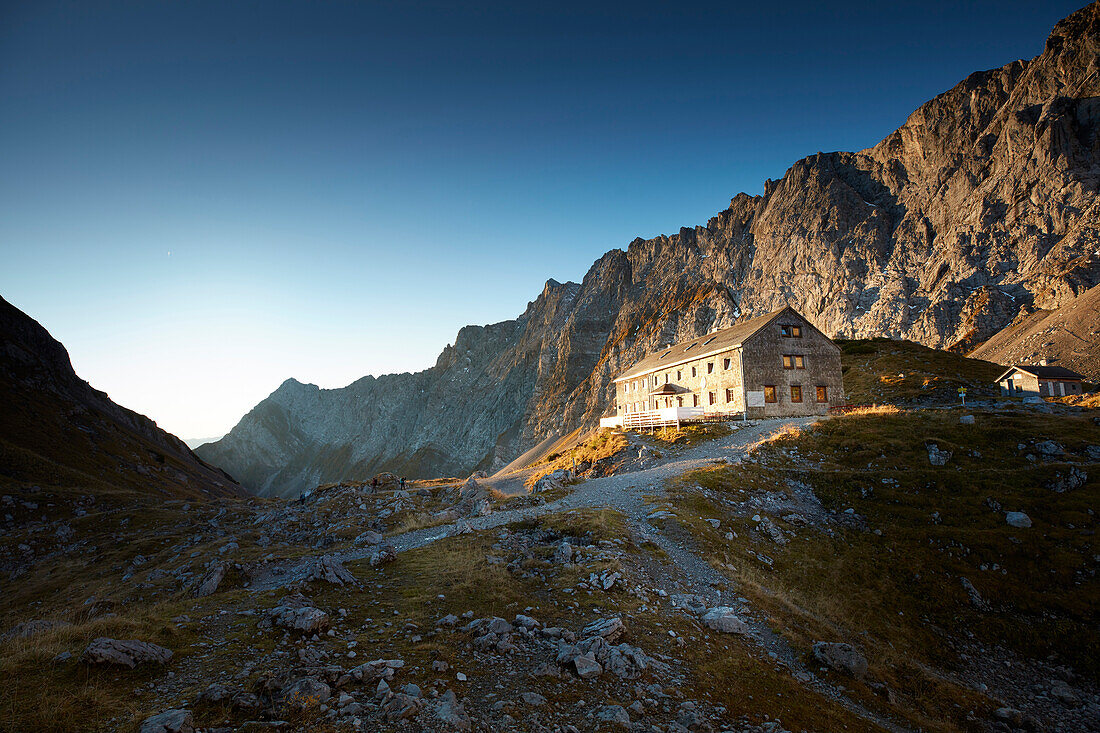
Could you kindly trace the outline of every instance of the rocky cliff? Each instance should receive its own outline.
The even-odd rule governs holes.
[[[197,458],[180,439],[158,428],[152,420],[118,405],[75,375],[66,349],[35,321],[0,297],[0,485],[17,487],[29,484],[86,488],[92,492],[136,491],[145,494],[196,498],[248,495],[229,475]]]
[[[289,381],[251,411],[227,437],[198,451],[261,493],[293,493],[320,481],[364,476],[382,468],[421,477],[497,467],[548,435],[594,421],[608,406],[610,377],[652,349],[789,303],[830,334],[848,337],[887,335],[938,347],[970,349],[1013,322],[1023,309],[1056,309],[1100,281],[1100,137],[1100,5],[1094,4],[1058,23],[1038,57],[973,75],[916,110],[902,126],[875,146],[859,152],[819,153],[795,163],[780,180],[766,182],[762,196],[739,194],[707,224],[648,240],[639,239],[598,259],[580,284],[551,282],[518,319],[490,326],[464,328],[431,369],[415,374],[368,377],[337,391]]]

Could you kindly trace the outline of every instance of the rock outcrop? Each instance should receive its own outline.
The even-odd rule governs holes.
[[[546,438],[594,422],[608,407],[611,376],[658,347],[790,304],[833,337],[887,336],[914,340],[930,346],[969,350],[1008,326],[1024,311],[1057,309],[1100,282],[1100,166],[1100,6],[1091,5],[1057,24],[1039,57],[974,74],[916,110],[900,128],[864,151],[820,153],[796,162],[780,181],[766,181],[762,195],[739,194],[707,224],[647,240],[638,239],[599,258],[579,284],[550,282],[517,320],[463,329],[433,367],[420,373],[364,378],[342,389],[326,390],[289,380],[242,419],[228,436],[197,451],[259,493],[288,495],[327,480],[368,477],[383,469],[411,476],[467,475],[472,469],[496,469]]]

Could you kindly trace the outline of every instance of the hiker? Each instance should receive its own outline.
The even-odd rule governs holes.
[[[401,476],[400,481],[400,485],[402,490],[404,490],[406,486],[406,478]]]

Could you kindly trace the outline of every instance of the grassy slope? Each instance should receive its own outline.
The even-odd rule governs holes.
[[[975,359],[970,359],[952,352],[933,349],[912,342],[883,339],[836,341],[842,350],[842,369],[847,402],[854,404],[893,402],[930,401],[950,402],[958,400],[957,389],[962,386],[968,390],[968,398],[984,398],[997,396],[996,386],[992,381],[1004,371],[999,365]]]
[[[974,639],[989,645],[1003,644],[1029,657],[1063,662],[1096,679],[1100,665],[1092,652],[1100,643],[1093,614],[1100,591],[1095,576],[1094,513],[1100,482],[1094,470],[1085,487],[1062,494],[1043,488],[1056,474],[1068,471],[1063,463],[1030,462],[1016,445],[1050,437],[1080,455],[1087,444],[1100,444],[1100,428],[1090,416],[976,413],[976,425],[960,425],[957,411],[924,411],[917,413],[854,416],[831,419],[802,434],[790,433],[760,449],[757,464],[689,473],[674,490],[684,523],[710,554],[713,564],[729,573],[757,603],[769,609],[777,627],[807,654],[814,640],[853,641],[866,650],[874,677],[890,687],[892,704],[859,683],[854,687],[871,705],[885,706],[930,729],[966,728],[965,713],[990,704],[938,672],[961,666],[952,643]],[[783,547],[761,538],[750,518],[729,512],[723,501],[743,501],[747,492],[784,491],[790,479],[810,484],[828,509],[841,513],[850,508],[866,519],[867,529],[837,529],[833,536],[773,520],[796,537]],[[1007,526],[1003,511],[994,511],[986,500],[996,501],[1006,510],[1026,511],[1035,523],[1030,530]],[[926,446],[930,441],[955,454],[944,468],[930,466]],[[968,578],[994,610],[984,613],[970,604],[962,579]],[[771,568],[748,553],[763,552],[775,562]],[[703,520],[707,516],[723,520],[718,532]],[[710,489],[719,500],[704,498],[696,485]],[[730,529],[738,534],[732,542],[722,536]]]

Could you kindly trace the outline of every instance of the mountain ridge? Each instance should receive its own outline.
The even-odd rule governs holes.
[[[323,481],[363,477],[382,469],[426,477],[497,468],[548,436],[594,423],[608,405],[610,377],[661,344],[682,340],[785,305],[795,307],[828,334],[840,337],[891,336],[939,348],[971,349],[1013,322],[1023,308],[1055,309],[1100,282],[1100,166],[1096,165],[1100,134],[1100,6],[1093,4],[1057,23],[1039,56],[973,74],[912,112],[901,127],[863,151],[818,153],[795,162],[780,179],[766,181],[762,195],[739,194],[704,226],[682,227],[677,234],[635,240],[598,258],[579,284],[550,281],[516,320],[463,328],[429,369],[321,393],[313,404],[268,397],[224,438],[199,450],[201,457],[222,466],[260,493],[292,493]]]
[[[193,498],[247,495],[243,488],[224,471],[200,460],[179,438],[159,428],[150,418],[118,405],[75,374],[67,351],[44,327],[0,297],[0,403],[0,482],[18,484],[73,485]]]

